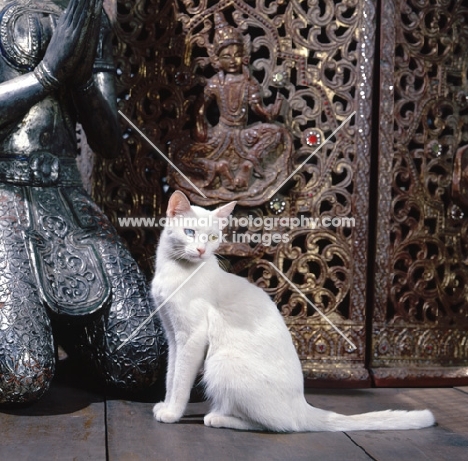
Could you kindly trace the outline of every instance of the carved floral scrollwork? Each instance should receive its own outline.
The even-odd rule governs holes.
[[[382,39],[383,49],[394,49],[393,62],[389,55],[384,56],[382,72],[384,81],[381,102],[382,123],[391,128],[388,137],[382,133],[383,142],[380,154],[383,163],[391,161],[380,169],[377,247],[387,248],[387,253],[377,254],[376,305],[374,310],[373,365],[377,374],[388,377],[379,367],[395,367],[395,377],[402,379],[401,366],[467,365],[468,357],[461,343],[468,327],[466,306],[468,274],[466,263],[467,225],[463,210],[463,198],[455,194],[454,172],[457,164],[456,151],[468,142],[467,85],[468,8],[463,1],[407,2],[385,2],[383,13]],[[431,378],[431,372],[427,370],[420,374]],[[392,346],[384,349],[384,341]]]
[[[28,233],[28,238],[31,243],[31,251],[38,275],[41,279],[42,295],[47,304],[54,312],[71,315],[78,315],[97,311],[106,304],[110,295],[110,288],[96,251],[92,244],[81,242],[87,238],[85,230],[72,226],[74,220],[68,209],[66,202],[66,190],[57,188],[37,188],[29,190],[29,199],[31,204],[30,215],[31,224]]]
[[[193,108],[203,89],[199,83],[215,74],[211,66],[213,13],[221,10],[231,25],[237,26],[250,41],[249,70],[259,83],[266,106],[273,104],[278,93],[286,100],[280,122],[287,127],[293,139],[290,172],[297,170],[278,192],[267,194],[256,202],[241,204],[236,208],[235,217],[279,218],[283,217],[354,218],[355,227],[327,226],[289,228],[277,223],[272,229],[236,226],[228,229],[228,242],[222,246],[222,254],[231,261],[233,271],[246,276],[269,292],[282,311],[298,346],[305,370],[312,377],[334,376],[338,379],[367,380],[364,364],[369,168],[373,54],[374,48],[374,2],[370,0],[269,1],[213,0],[183,0],[177,1],[132,0],[118,2],[115,47],[119,107],[164,153],[169,154],[177,142],[193,128]],[[119,228],[117,218],[124,216],[162,216],[166,200],[168,171],[166,163],[134,129],[122,120],[125,143],[123,156],[115,160],[98,160],[95,175],[94,197],[130,244],[135,257],[148,274],[152,272],[154,248],[159,232],[157,228]],[[345,340],[301,297],[275,273],[269,262],[274,264],[356,344],[357,350],[351,353]],[[291,236],[290,242],[269,242],[265,241],[272,232]],[[321,149],[317,149],[354,111],[358,111]],[[247,243],[234,238],[241,234],[256,236]],[[317,337],[307,330],[322,331]],[[250,123],[258,121],[253,114]]]

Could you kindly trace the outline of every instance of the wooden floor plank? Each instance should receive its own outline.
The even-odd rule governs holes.
[[[0,460],[43,461],[66,461],[70,460],[83,461],[87,460],[98,461],[106,461],[105,430],[105,405],[102,398],[91,393],[61,384],[52,386],[46,395],[36,404],[20,409],[0,409]]]
[[[468,394],[464,394],[455,389],[396,389],[370,389],[363,391],[358,390],[341,393],[335,393],[327,391],[310,399],[316,403],[319,399],[324,407],[348,414],[389,408],[406,410],[428,408],[432,410],[437,420],[437,426],[421,430],[403,431],[349,432],[348,436],[359,446],[375,459],[379,461],[393,461],[397,459],[417,461],[422,460],[461,460],[466,458],[468,451]]]
[[[464,435],[468,435],[468,394],[452,388],[435,388],[419,389],[390,388],[380,389],[363,389],[342,391],[338,390],[321,390],[308,395],[308,401],[313,405],[345,414],[352,414],[378,410],[393,409],[409,410],[416,409],[430,409],[434,414],[439,426],[457,433],[465,429]]]
[[[421,430],[335,433],[277,434],[238,431],[208,428],[203,425],[203,415],[209,410],[206,402],[190,403],[187,414],[179,424],[169,425],[156,422],[152,415],[153,401],[108,400],[107,405],[108,461],[169,460],[182,461],[200,459],[207,461],[221,460],[262,461],[363,460],[391,461],[398,460],[464,460],[468,451],[468,393],[463,389],[393,389],[323,390],[307,389],[307,400],[315,406],[347,414],[386,409],[405,409],[430,408],[436,416],[438,426]],[[83,460],[106,461],[105,404],[98,394],[78,388],[68,381],[54,386],[38,404],[19,410],[0,410],[0,460]]]
[[[108,406],[109,429],[108,438],[110,461],[137,461],[142,460],[163,461],[168,460],[240,461],[282,461],[287,460],[296,461],[305,460],[335,461],[339,459],[360,461],[371,459],[343,433],[274,434],[209,428],[203,425],[203,416],[208,410],[206,403],[190,403],[186,417],[178,424],[162,424],[154,420],[152,414],[152,403],[139,403],[123,401],[109,401]]]
[[[468,394],[468,386],[463,386],[461,387],[456,387],[454,388],[460,391]]]
[[[468,437],[437,427],[409,431],[367,432],[354,432],[348,434],[356,444],[360,446],[375,459],[379,461],[412,460],[411,461],[429,460],[438,461],[461,461],[467,459],[468,447]]]
[[[437,420],[438,426],[458,434],[468,436],[468,395],[452,388],[443,388],[435,389],[416,389],[408,390],[401,395],[402,400],[412,402],[420,407],[425,405],[432,410]]]

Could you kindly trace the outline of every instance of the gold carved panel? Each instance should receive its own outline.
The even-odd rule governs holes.
[[[462,200],[457,200],[453,193],[456,151],[468,142],[468,5],[463,0],[434,2],[393,0],[382,2],[381,53],[380,141],[375,286],[375,299],[372,328],[371,367],[378,382],[390,383],[409,378],[424,383],[441,378],[467,377],[468,360],[468,313],[467,308],[468,286],[468,216]],[[455,185],[461,182],[455,176]]]
[[[182,172],[207,190],[225,187],[219,201],[213,192],[209,201],[202,201],[135,128],[122,118],[125,142],[124,152],[118,160],[97,160],[94,196],[129,243],[141,266],[151,275],[154,250],[160,230],[153,227],[121,228],[118,224],[118,217],[157,217],[163,214],[168,196],[175,187],[184,189],[193,200],[210,207],[231,198],[239,201],[234,217],[245,218],[245,226],[231,226],[222,253],[235,273],[245,276],[266,290],[278,305],[289,327],[308,380],[323,379],[355,384],[368,382],[368,373],[365,367],[368,228],[372,91],[375,36],[375,6],[372,0],[335,0],[299,1],[184,0],[178,1],[131,0],[118,2],[115,48],[120,109],[142,133],[178,166],[188,159],[179,144],[182,138],[189,153],[193,142],[194,113],[207,80],[216,74],[210,56],[216,12],[222,12],[230,26],[238,28],[250,41],[248,71],[258,83],[265,106],[273,105],[279,94],[284,103],[276,122],[290,136],[291,148],[283,166],[277,163],[284,151],[261,165],[266,174],[276,175],[272,183],[254,188],[261,178],[250,176],[244,186],[226,188],[221,174],[209,182],[202,166],[198,178],[187,169]],[[214,125],[217,115],[216,108],[208,108],[207,117]],[[278,242],[267,241],[274,232],[288,237]],[[301,218],[317,218],[315,226],[301,224]],[[254,223],[270,218],[273,223],[269,229]],[[282,218],[298,218],[299,225],[292,226]],[[247,125],[260,121],[251,113]],[[228,165],[237,176],[231,155]],[[239,240],[238,235],[249,235],[248,241]]]

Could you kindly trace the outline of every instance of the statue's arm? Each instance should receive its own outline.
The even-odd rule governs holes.
[[[30,108],[45,97],[49,93],[39,81],[33,72],[17,76],[0,84],[0,127],[17,120],[27,113]],[[0,73],[5,70],[0,63]]]
[[[206,142],[208,138],[208,122],[206,116],[206,112],[207,108],[212,100],[216,98],[212,90],[212,81],[210,80],[205,87],[203,95],[199,97],[195,105],[195,124],[192,135],[196,142]]]
[[[41,100],[45,96],[46,92],[42,86],[33,74],[20,75],[14,71],[6,64],[0,55],[0,128],[13,121],[27,112],[31,106]],[[0,0],[0,8],[3,12],[3,8],[6,4],[6,0]]]
[[[195,141],[200,142],[206,142],[208,137],[208,130],[207,121],[205,116],[206,106],[206,102],[204,97],[199,97],[195,105],[195,125],[193,131],[193,137]]]
[[[251,78],[250,82],[249,101],[252,110],[258,115],[262,117],[267,121],[270,122],[276,119],[280,113],[282,107],[283,101],[282,97],[278,92],[275,102],[267,107],[264,105],[262,96],[260,86],[257,81]]]
[[[83,78],[82,69],[90,74],[92,66],[86,66],[86,61],[83,57],[89,55],[89,50],[96,41],[99,30],[99,17],[102,7],[102,0],[71,0],[68,6],[60,17],[43,59],[33,71],[23,74],[8,67],[0,56],[0,117],[0,126],[13,122],[24,115],[37,103],[50,94],[69,86],[74,78]]]
[[[93,67],[92,77],[83,84],[75,85],[73,91],[73,99],[77,112],[78,119],[86,134],[87,140],[93,151],[105,157],[114,157],[119,154],[122,141],[116,101],[114,74],[114,65],[112,55],[112,40],[111,27],[107,17],[103,14],[102,25],[97,46],[97,52]]]

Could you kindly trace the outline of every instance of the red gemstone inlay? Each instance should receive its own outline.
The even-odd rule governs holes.
[[[318,143],[318,136],[315,134],[309,134],[307,138],[307,143],[311,145],[314,145]]]

